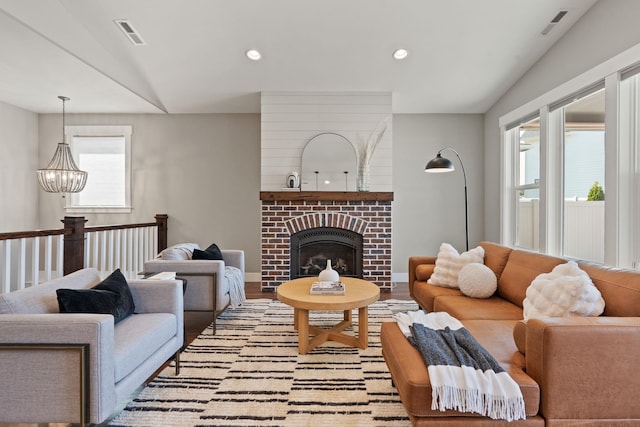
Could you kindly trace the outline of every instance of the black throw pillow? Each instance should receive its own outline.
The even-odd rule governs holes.
[[[117,269],[100,283],[91,289],[57,289],[56,291],[60,313],[90,313],[113,314],[115,324],[134,313],[135,307],[129,285],[119,269]]]
[[[208,248],[204,250],[194,249],[192,259],[197,260],[220,260],[224,261],[224,259],[220,249],[214,242]]]

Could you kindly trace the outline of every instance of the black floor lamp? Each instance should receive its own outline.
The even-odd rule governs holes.
[[[448,147],[438,150],[437,156],[428,162],[425,168],[425,172],[436,173],[451,172],[455,170],[452,162],[448,159],[441,156],[441,152],[445,150],[450,150],[457,156],[460,162],[462,169],[464,180],[465,213],[466,239],[466,250],[469,251],[469,231],[468,208],[467,183],[465,168],[458,152],[452,148]]]

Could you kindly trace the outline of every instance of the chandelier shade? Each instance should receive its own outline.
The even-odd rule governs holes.
[[[37,175],[40,186],[47,192],[54,193],[62,193],[63,198],[66,193],[77,193],[84,189],[87,179],[87,172],[79,170],[73,158],[70,147],[65,141],[65,135],[64,131],[65,127],[65,101],[70,99],[63,96],[59,96],[63,103],[63,115],[62,142],[58,143],[56,150],[52,159],[46,168],[37,170]]]

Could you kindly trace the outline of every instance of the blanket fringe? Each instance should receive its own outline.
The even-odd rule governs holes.
[[[525,419],[524,402],[522,396],[507,398],[499,396],[490,396],[473,389],[465,389],[444,385],[432,386],[432,410],[444,411],[448,409],[452,409],[461,412],[472,412],[489,417],[493,419],[503,419],[509,422],[520,419]]]

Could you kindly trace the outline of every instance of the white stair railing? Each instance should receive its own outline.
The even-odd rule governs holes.
[[[119,267],[127,279],[137,278],[142,271],[145,261],[153,258],[158,251],[166,247],[167,214],[160,214],[156,216],[156,222],[92,227],[84,227],[84,217],[65,217],[65,228],[53,230],[39,230],[19,232],[0,233],[0,294],[6,293],[42,283],[64,275],[65,270],[69,272],[84,267],[92,267],[98,269],[103,278]],[[76,229],[68,224],[80,224]]]

